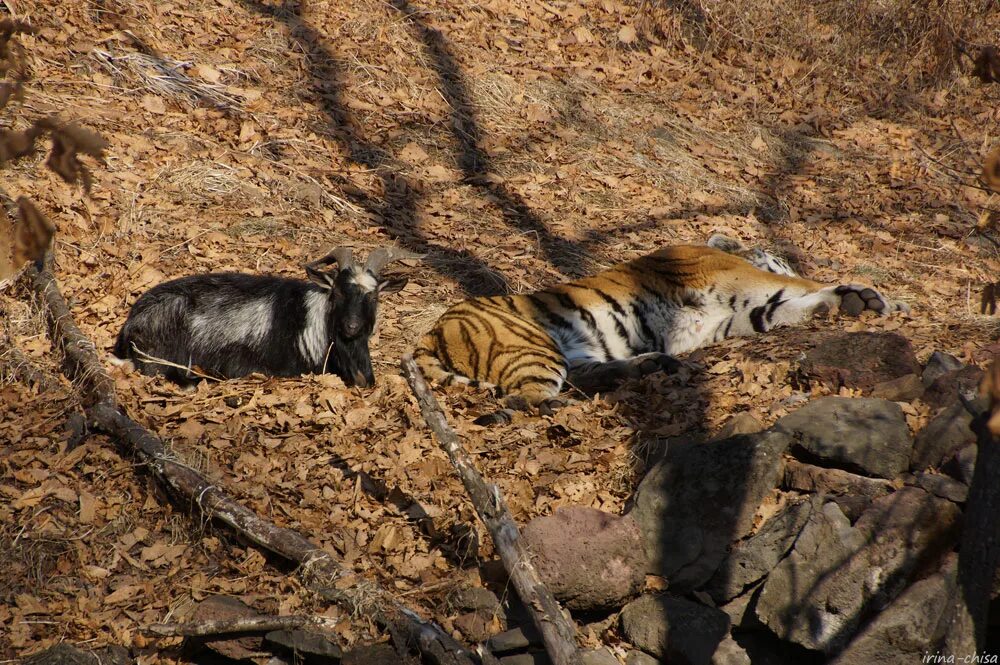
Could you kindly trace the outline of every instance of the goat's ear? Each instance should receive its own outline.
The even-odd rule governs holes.
[[[335,275],[333,274],[322,271],[315,267],[306,264],[305,269],[309,280],[325,290],[333,290],[335,283]]]
[[[391,277],[381,280],[378,284],[378,289],[379,293],[392,293],[400,291],[408,282],[408,278],[404,277]]]

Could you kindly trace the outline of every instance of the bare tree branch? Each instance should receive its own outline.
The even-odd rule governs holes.
[[[179,624],[153,624],[148,627],[149,632],[162,636],[177,636],[196,637],[237,633],[253,633],[300,628],[307,625],[322,628],[332,628],[332,622],[320,617],[294,615],[290,616],[262,616],[242,617],[234,619],[183,623]]]
[[[581,662],[576,645],[576,629],[542,581],[520,536],[518,528],[496,486],[486,483],[461,445],[457,435],[447,422],[446,418],[411,355],[406,354],[401,363],[403,372],[418,402],[424,418],[448,456],[462,481],[479,516],[491,534],[496,549],[524,605],[529,611],[542,636],[547,652],[555,665],[567,665]]]

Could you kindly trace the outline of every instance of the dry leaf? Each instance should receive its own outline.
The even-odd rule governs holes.
[[[155,114],[162,114],[166,113],[166,106],[162,97],[156,95],[146,94],[142,96],[141,101],[142,106],[148,111]]]
[[[622,27],[618,32],[618,37],[619,41],[625,44],[632,44],[636,39],[637,35],[635,27],[629,24]]]

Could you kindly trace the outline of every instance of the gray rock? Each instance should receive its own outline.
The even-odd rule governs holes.
[[[626,655],[625,664],[628,665],[659,665],[661,661],[639,650],[632,650]]]
[[[522,529],[522,538],[532,554],[532,558],[542,580],[557,599],[573,610],[590,610],[620,606],[640,592],[644,584],[648,564],[642,534],[632,517],[620,517],[591,508],[575,506],[557,509],[552,515],[534,519]]]
[[[197,605],[190,620],[198,622],[247,618],[259,616],[257,612],[237,598],[230,596],[219,595],[208,597]],[[249,635],[237,638],[227,637],[200,638],[206,647],[228,658],[238,659],[248,658],[262,650],[263,637],[259,635]]]
[[[751,665],[751,661],[749,656],[745,650],[730,636],[726,635],[720,643],[712,657],[711,661],[712,665]]]
[[[725,613],[681,598],[645,595],[626,606],[622,611],[620,619],[623,633],[628,641],[646,652],[673,663],[684,665],[708,665],[719,644],[729,631],[729,618]]]
[[[865,497],[869,499],[874,499],[891,493],[895,488],[889,480],[870,478],[839,469],[826,468],[790,459],[785,465],[781,486],[785,489],[814,493]]]
[[[758,630],[766,627],[756,617],[755,608],[763,583],[754,586],[718,608],[730,617],[731,626],[743,630]]]
[[[922,382],[925,387],[929,386],[939,377],[949,372],[961,369],[964,365],[958,358],[950,354],[938,351],[934,351],[931,355],[922,372],[921,377]]]
[[[816,513],[803,530],[792,552],[768,576],[756,605],[756,614],[777,636],[808,648],[832,653],[843,647],[860,624],[878,609],[887,605],[905,586],[910,575],[954,543],[960,513],[954,503],[933,496],[918,488],[908,487],[874,501],[852,529],[838,508],[829,503]]]
[[[964,503],[967,499],[969,486],[946,475],[931,473],[917,473],[913,480],[913,484],[939,497],[958,503]]]
[[[778,421],[773,429],[789,434],[796,441],[793,450],[803,449],[811,457],[831,464],[859,470],[864,474],[884,478],[892,478],[907,469],[913,443],[901,407],[893,402],[871,398],[824,397],[813,401]]]
[[[950,371],[936,378],[926,389],[920,399],[934,410],[950,406],[959,402],[959,393],[966,394],[975,393],[984,374],[983,370],[975,366],[967,366],[958,370]]]
[[[924,386],[917,374],[908,374],[903,376],[879,383],[874,386],[871,392],[872,397],[898,402],[908,402],[919,398],[924,392]]]
[[[800,374],[807,380],[817,380],[836,389],[844,386],[868,391],[878,384],[910,374],[920,374],[921,368],[910,343],[906,338],[894,333],[858,332],[854,333],[839,333],[826,337],[814,348],[807,352],[799,367]]]
[[[911,454],[909,466],[910,470],[920,470],[939,466],[946,457],[956,450],[976,441],[976,437],[970,428],[972,417],[961,403],[956,402],[935,415],[916,436]]]
[[[652,572],[667,577],[672,591],[683,593],[702,585],[711,577],[725,556],[730,543],[745,536],[752,528],[755,513],[762,500],[777,484],[781,469],[781,456],[792,440],[783,433],[769,431],[669,450],[666,459],[651,470],[639,485],[631,513],[643,532]]]
[[[279,630],[268,632],[265,636],[265,642],[271,647],[276,646],[281,647],[293,653],[298,654],[304,659],[309,655],[317,656],[332,660],[340,660],[343,655],[342,649],[336,644],[328,640],[325,636],[302,630],[296,629],[294,630]]]
[[[954,589],[955,567],[955,557],[951,556],[949,563],[942,571],[914,583],[869,623],[831,663],[831,665],[852,665],[856,663],[877,663],[891,665],[908,665],[919,662],[925,654],[934,652],[944,626],[937,626]]]
[[[499,659],[500,665],[551,665],[551,661],[545,651],[537,651],[528,653],[505,656]]]
[[[978,447],[975,443],[959,449],[946,459],[942,465],[941,470],[950,476],[967,485],[971,486],[978,453]]]
[[[607,648],[599,648],[590,650],[582,651],[580,655],[582,665],[620,665],[617,657],[610,652]]]
[[[722,604],[739,595],[748,587],[767,575],[791,548],[814,508],[820,507],[817,502],[802,501],[789,505],[769,520],[753,535],[735,544],[726,559],[709,582],[706,589],[716,604]]]
[[[751,414],[747,412],[740,412],[730,417],[717,433],[710,438],[714,441],[726,439],[741,434],[754,434],[762,431],[765,429],[763,424]]]
[[[449,595],[447,601],[451,607],[458,610],[494,612],[498,610],[500,604],[496,595],[491,591],[483,587],[464,587],[457,590]]]
[[[491,652],[498,653],[504,653],[528,648],[529,646],[542,644],[541,636],[533,624],[519,626],[493,636],[487,641],[487,646]]]

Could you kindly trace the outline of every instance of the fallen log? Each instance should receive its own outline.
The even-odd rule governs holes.
[[[450,425],[411,355],[406,354],[401,361],[402,370],[419,404],[423,417],[450,459],[463,484],[478,515],[489,531],[505,568],[518,594],[542,636],[545,647],[554,665],[567,665],[581,662],[576,643],[576,629],[542,581],[521,538],[516,524],[497,487],[484,481]]]
[[[157,436],[129,417],[117,404],[113,381],[100,363],[93,344],[78,328],[55,280],[50,254],[41,270],[33,266],[26,271],[34,296],[45,311],[52,343],[63,352],[63,370],[79,391],[91,427],[112,437],[126,452],[138,456],[150,472],[169,492],[181,507],[228,526],[235,534],[298,565],[297,572],[304,584],[326,599],[343,607],[351,614],[366,616],[390,634],[396,642],[415,648],[429,661],[443,665],[470,665],[475,662],[473,654],[434,623],[423,619],[374,582],[363,580],[343,584],[354,572],[343,567],[328,553],[296,531],[277,526],[235,501],[222,489],[191,468],[174,459]]]

